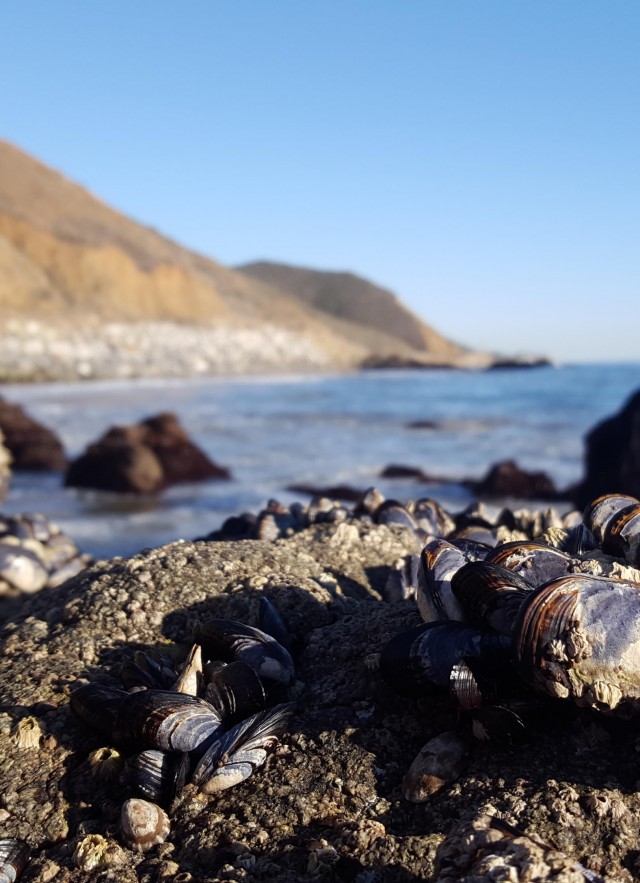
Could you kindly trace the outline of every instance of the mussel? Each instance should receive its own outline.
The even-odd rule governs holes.
[[[0,838],[0,883],[14,883],[21,875],[29,861],[30,851],[26,842],[20,839],[14,838]]]
[[[218,659],[224,661],[238,660],[244,662],[255,670],[261,678],[274,683],[288,685],[294,674],[294,664],[288,650],[272,637],[259,629],[235,621],[222,619],[212,619],[197,624],[194,628],[194,640],[202,646],[204,656],[209,659]]]

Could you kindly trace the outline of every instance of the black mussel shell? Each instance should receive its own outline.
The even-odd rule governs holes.
[[[452,668],[462,660],[481,656],[496,657],[508,665],[510,642],[506,637],[485,633],[476,628],[455,621],[441,621],[422,625],[396,635],[385,647],[380,657],[380,669],[382,676],[400,692],[412,695],[421,695],[431,687],[449,687]]]
[[[70,708],[85,724],[111,737],[114,732],[116,719],[122,705],[129,695],[124,691],[104,684],[86,684],[73,691],[70,698]]]
[[[451,620],[462,621],[466,619],[463,609],[451,589],[451,578],[467,561],[462,551],[443,539],[433,539],[423,547],[420,557],[420,567],[418,571],[418,583],[416,597],[419,610],[424,621],[431,622],[442,620]]]
[[[226,727],[264,708],[267,700],[265,686],[256,671],[244,662],[236,661],[223,666],[215,670],[212,674],[205,690],[205,699],[219,712]]]
[[[418,583],[418,573],[420,566],[420,557],[416,555],[408,555],[401,559],[390,569],[381,594],[384,600],[389,603],[404,600],[415,594]]]
[[[171,659],[165,653],[147,653],[143,651],[136,651],[131,659],[126,660],[121,667],[120,676],[125,687],[129,689],[140,686],[152,689],[166,690],[170,689],[176,680],[177,674]]]
[[[194,641],[202,646],[204,656],[209,659],[217,659],[230,662],[236,660],[244,662],[253,668],[264,681],[288,685],[294,676],[294,664],[290,654],[278,641],[259,629],[231,620],[213,619],[197,624],[194,628]]]
[[[272,637],[289,652],[291,652],[291,636],[286,625],[280,613],[274,605],[265,595],[260,598],[258,616],[258,625],[259,629]]]
[[[201,748],[217,734],[221,727],[221,717],[218,711],[203,699],[186,694],[170,691],[147,690],[126,695],[119,709],[115,723],[114,738],[123,743],[134,743],[144,747],[185,753]]]
[[[565,575],[569,572],[572,562],[571,556],[565,552],[545,544],[533,541],[515,541],[498,545],[485,560],[488,563],[499,565],[517,573],[526,579],[529,584],[536,587],[551,580]]]
[[[449,536],[446,540],[460,550],[464,555],[467,561],[480,561],[486,559],[496,544],[489,544],[467,537],[461,537]]]
[[[497,539],[492,529],[478,525],[471,525],[457,529],[447,537],[448,541],[455,544],[457,540],[472,540],[476,542],[493,548],[497,544]]]
[[[611,555],[624,558],[627,562],[633,565],[640,563],[640,503],[622,509],[610,519],[604,531],[602,542],[602,550]]]
[[[154,749],[148,749],[127,759],[124,772],[124,780],[143,797],[153,802],[164,804],[169,804],[184,786],[189,772],[189,755],[164,752]]]
[[[453,575],[451,583],[452,591],[467,613],[469,621],[486,626],[503,635],[511,635],[516,617],[524,600],[534,588],[519,574],[486,560],[479,562],[468,562]]]
[[[192,776],[192,783],[207,793],[215,793],[242,782],[264,763],[269,753],[273,751],[280,737],[286,730],[294,707],[294,703],[285,703],[263,711],[243,721],[224,734],[211,746],[201,758]]]
[[[451,516],[447,513],[438,502],[430,498],[421,498],[415,502],[412,512],[413,517],[419,528],[429,535],[437,537],[442,537],[446,536],[455,529],[455,522]]]
[[[583,517],[583,521],[592,532],[598,542],[602,543],[610,521],[623,509],[638,505],[639,501],[634,497],[622,494],[606,494],[595,499],[591,504],[586,507]]]
[[[390,499],[381,503],[375,512],[374,517],[375,522],[379,524],[404,526],[416,532],[417,526],[416,521],[402,504],[398,501]]]
[[[19,878],[29,862],[30,854],[30,849],[27,843],[21,839],[13,838],[0,838],[0,879],[1,883],[12,883]]]

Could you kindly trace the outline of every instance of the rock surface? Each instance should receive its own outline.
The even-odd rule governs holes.
[[[71,463],[64,480],[67,486],[89,488],[119,492],[154,493],[176,483],[201,481],[208,479],[229,479],[229,470],[212,462],[201,449],[191,441],[175,414],[168,412],[150,417],[133,426],[113,427],[95,443],[89,445],[85,453]]]
[[[14,470],[59,470],[65,468],[66,458],[62,443],[52,430],[30,417],[20,405],[0,399],[0,428],[4,436],[4,443],[11,453]]]
[[[619,413],[597,424],[586,437],[585,476],[582,482],[575,491],[576,503],[581,507],[605,493],[615,492],[638,497],[640,493],[640,389],[628,399]]]
[[[411,700],[393,694],[375,670],[376,655],[394,634],[420,621],[413,601],[384,604],[379,597],[390,567],[400,556],[417,551],[415,536],[401,528],[358,523],[315,526],[278,542],[179,542],[126,559],[101,562],[58,589],[41,591],[4,630],[0,674],[3,703],[0,718],[0,814],[4,835],[26,838],[34,852],[22,882],[84,883],[91,868],[92,880],[145,881],[310,881],[320,878],[360,881],[488,880],[492,879],[578,881],[567,863],[539,848],[527,866],[522,848],[501,851],[499,863],[485,862],[486,875],[478,876],[471,832],[488,810],[614,881],[632,881],[640,870],[640,796],[635,790],[640,771],[636,728],[625,722],[613,723],[560,706],[550,720],[540,720],[520,746],[477,743],[462,777],[431,802],[417,806],[404,800],[400,788],[405,771],[426,740],[452,726],[456,719],[445,697]],[[260,596],[266,594],[280,610],[294,638],[299,709],[279,749],[251,779],[213,799],[187,791],[172,812],[169,839],[145,854],[131,851],[117,833],[121,805],[130,794],[116,780],[97,775],[87,757],[107,741],[72,717],[67,704],[71,690],[84,680],[119,684],[118,669],[138,649],[156,648],[174,640],[188,646],[192,623],[205,611],[255,624]]]
[[[493,465],[481,481],[466,481],[472,490],[481,497],[494,498],[511,497],[521,499],[539,499],[552,500],[560,496],[552,480],[543,472],[532,472],[524,470],[513,460],[506,460]]]

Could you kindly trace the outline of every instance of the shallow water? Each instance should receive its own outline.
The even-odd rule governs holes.
[[[618,411],[630,394],[640,387],[640,364],[567,366],[484,372],[426,371],[374,371],[344,376],[290,376],[242,379],[93,382],[77,384],[5,385],[0,392],[5,399],[22,404],[32,416],[54,429],[60,436],[70,457],[76,457],[111,425],[132,423],[159,411],[174,410],[191,436],[214,460],[232,469],[233,481],[176,486],[158,497],[138,498],[64,489],[61,475],[15,474],[3,511],[12,512],[41,511],[59,523],[83,549],[97,556],[125,555],[180,538],[195,538],[216,529],[227,516],[246,510],[258,511],[272,496],[287,503],[301,496],[284,490],[289,484],[347,484],[363,489],[375,483],[387,495],[405,500],[429,494],[454,511],[463,507],[472,498],[456,479],[482,476],[493,463],[511,457],[525,469],[546,471],[559,487],[565,487],[582,477],[583,436],[595,423]],[[448,480],[429,485],[379,479],[380,470],[390,462],[415,466]],[[434,421],[435,429],[413,429],[409,422]]]

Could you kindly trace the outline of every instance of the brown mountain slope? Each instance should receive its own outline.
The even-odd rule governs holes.
[[[100,323],[158,320],[222,329],[279,327],[326,354],[327,366],[352,367],[371,357],[452,361],[467,355],[464,350],[441,337],[404,308],[394,295],[351,274],[325,273],[267,264],[251,265],[245,270],[231,269],[186,248],[108,207],[86,190],[5,141],[0,141],[0,318],[36,318],[64,326],[100,328]]]
[[[413,315],[398,299],[394,293],[352,273],[323,271],[263,261],[240,266],[236,268],[248,275],[261,280],[288,293],[315,308],[336,317],[397,338],[413,349],[427,351],[435,355],[454,356],[463,353],[463,348],[448,340]]]

